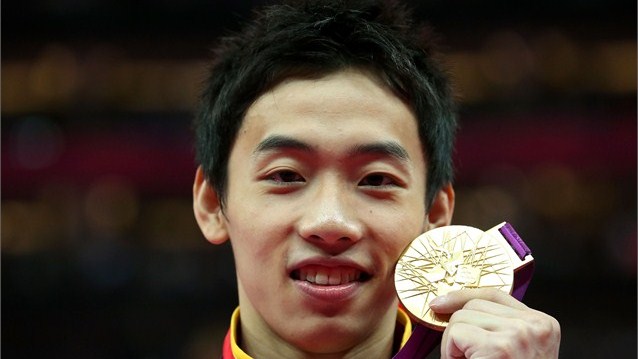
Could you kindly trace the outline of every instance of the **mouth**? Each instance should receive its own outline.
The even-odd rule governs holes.
[[[355,282],[364,282],[370,279],[371,275],[358,269],[350,267],[328,267],[313,265],[309,265],[294,270],[290,273],[290,277],[294,280],[303,281],[316,285],[323,286],[336,286],[343,285]]]

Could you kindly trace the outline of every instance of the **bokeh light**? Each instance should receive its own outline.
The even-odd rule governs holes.
[[[4,4],[2,80],[2,201],[1,216],[3,352],[7,357],[178,358],[205,358],[218,355],[230,312],[237,302],[231,245],[211,246],[201,235],[192,213],[191,188],[195,168],[190,125],[215,39],[249,16],[250,8],[262,1],[219,1],[105,2],[96,0],[43,2],[27,0]],[[488,229],[504,220],[513,223],[534,251],[538,268],[525,302],[558,317],[563,329],[561,358],[636,357],[636,64],[635,1],[542,1],[514,4],[493,1],[432,2],[408,1],[443,37],[444,60],[450,70],[460,105],[460,130],[457,145],[457,203],[453,222]]]

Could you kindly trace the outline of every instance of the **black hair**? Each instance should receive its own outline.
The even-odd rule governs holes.
[[[405,8],[390,1],[297,1],[264,7],[248,25],[235,35],[223,38],[215,51],[209,77],[202,94],[195,122],[196,156],[206,178],[214,188],[223,207],[226,195],[228,159],[246,111],[256,99],[285,79],[294,78],[317,78],[348,68],[367,69],[386,83],[388,87],[412,109],[418,123],[419,134],[427,167],[426,207],[430,207],[437,192],[453,179],[453,163],[452,154],[456,129],[456,110],[447,75],[436,58],[431,37],[423,31],[424,27],[415,24]]]

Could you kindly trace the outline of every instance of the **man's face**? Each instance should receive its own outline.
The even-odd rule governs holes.
[[[380,328],[394,325],[397,302],[393,284],[393,267],[404,247],[428,227],[425,204],[425,162],[414,116],[408,107],[373,77],[359,71],[344,71],[315,80],[294,79],[284,82],[260,97],[248,110],[230,156],[228,168],[228,190],[223,222],[234,251],[238,281],[243,336],[260,340],[276,345],[287,343],[306,351],[335,351],[347,349],[375,336]]]

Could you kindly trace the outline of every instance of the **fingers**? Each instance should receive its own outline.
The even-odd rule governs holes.
[[[463,323],[458,323],[453,329],[444,331],[441,343],[441,359],[458,358],[471,358],[474,353],[472,352],[473,342],[487,343],[489,340],[489,335],[485,330]]]
[[[432,309],[438,313],[452,313],[447,327],[443,335],[441,346],[442,358],[557,358],[560,341],[560,327],[557,321],[549,315],[528,307],[506,293],[495,289],[465,289],[457,292],[452,292],[438,300],[431,302]]]
[[[465,323],[457,323],[449,327],[444,333],[441,345],[441,359],[458,358],[536,358],[533,353],[532,345],[523,338],[515,337],[493,332]]]
[[[469,316],[464,318],[460,317],[453,318],[444,332],[441,344],[441,358],[520,358],[524,359],[549,358],[558,358],[560,339],[560,329],[550,329],[551,325],[544,325],[556,320],[546,315],[540,327],[533,323],[528,323],[524,320],[516,319],[487,320],[483,318],[475,320]]]
[[[522,310],[527,309],[527,306],[503,291],[492,288],[483,288],[469,289],[465,289],[451,292],[443,296],[437,297],[430,302],[430,306],[436,313],[447,314],[452,313],[460,309],[465,307],[468,302],[476,300],[481,300],[504,305],[510,307]]]
[[[454,313],[450,318],[450,322],[455,323],[463,323],[468,324],[490,331],[497,331],[503,326],[504,318],[517,320],[516,315],[516,311],[498,310],[493,313],[483,311],[471,310],[465,308]]]

